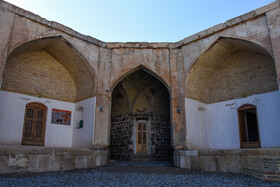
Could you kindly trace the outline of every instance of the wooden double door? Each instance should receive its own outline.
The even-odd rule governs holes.
[[[45,127],[46,115],[47,107],[44,105],[40,103],[30,103],[26,105],[25,115],[23,131],[22,142],[23,145],[36,145],[43,146],[44,144]]]
[[[147,123],[143,122],[138,122],[137,125],[137,146],[136,153],[139,154],[148,154],[148,142]]]

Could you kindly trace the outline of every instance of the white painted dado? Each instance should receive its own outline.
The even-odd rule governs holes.
[[[215,103],[206,105],[197,101],[186,98],[186,103],[187,141],[190,149],[240,149],[239,131],[238,124],[237,108],[247,103],[255,105],[257,108],[258,121],[259,125],[261,148],[280,147],[280,95],[279,91],[269,93],[261,94],[239,99]]]
[[[73,129],[73,147],[88,147],[88,148],[92,146],[93,137],[94,133],[94,129],[95,109],[96,97],[94,97],[75,103],[75,115]],[[78,129],[80,120],[83,120],[83,128],[79,128]]]
[[[187,123],[186,127],[187,133],[187,137],[188,147],[191,149],[209,149],[208,125],[208,117],[207,104],[202,103],[195,100],[190,99],[186,98],[186,115]]]
[[[25,108],[26,104],[30,102],[39,102],[44,104],[48,107],[47,114],[45,135],[45,146],[50,147],[72,147],[72,136],[73,130],[72,126],[73,122],[73,112],[75,104],[71,103],[54,100],[36,97],[4,91],[0,91],[0,144],[6,144],[21,145],[23,126],[24,122]],[[51,124],[51,114],[52,108],[72,111],[71,124],[70,126],[67,125]]]
[[[88,147],[92,142],[93,128],[94,124],[94,119],[95,97],[81,101],[77,103],[72,103],[36,97],[20,94],[4,91],[0,91],[0,144],[9,145],[21,145],[25,111],[25,107],[27,103],[32,102],[39,102],[44,104],[48,107],[47,114],[45,136],[45,147],[70,147],[75,146]],[[51,112],[53,108],[58,109],[71,111],[71,125],[51,124]],[[84,128],[77,131],[77,124],[74,124],[75,113],[75,109],[79,107],[84,107]]]

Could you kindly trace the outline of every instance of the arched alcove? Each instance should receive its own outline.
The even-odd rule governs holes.
[[[8,91],[41,97],[73,102],[87,98],[93,95],[93,76],[85,61],[74,47],[62,37],[49,37],[51,38],[46,38],[34,40],[21,45],[12,51],[9,55],[6,62],[3,74],[3,80],[1,89]]]
[[[82,129],[84,124],[84,108],[82,107],[78,107],[75,112],[75,128]]]
[[[275,115],[267,111],[270,105],[278,100],[277,92],[278,88],[276,70],[274,60],[270,53],[263,47],[258,44],[249,41],[233,38],[221,37],[211,45],[196,59],[187,75],[186,82],[186,109],[187,139],[189,143],[189,148],[194,149],[237,149],[241,147],[260,147],[260,141],[264,146],[265,142],[269,142],[268,134],[272,134],[275,128],[273,128]],[[257,122],[256,111],[253,106],[251,110],[236,109],[245,103],[253,103],[258,106],[260,119],[264,120]],[[252,128],[249,133],[252,133],[247,136],[246,127]],[[246,117],[251,118],[248,126]],[[258,124],[260,127],[260,135],[258,132]]]
[[[170,97],[169,92],[165,85],[158,79],[146,71],[140,68],[123,79],[117,84],[112,92],[111,118],[110,139],[110,154],[111,159],[118,160],[148,159],[157,160],[170,160],[172,155],[171,138],[170,109]]]
[[[277,78],[274,60],[268,51],[261,46],[252,42],[238,39],[221,37],[200,56],[194,63],[188,74],[186,81],[186,97],[192,99],[205,103],[212,103],[234,99],[245,97],[252,95],[270,92],[278,89]]]

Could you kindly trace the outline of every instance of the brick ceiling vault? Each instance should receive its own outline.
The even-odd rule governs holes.
[[[230,38],[219,38],[210,48],[200,55],[188,73],[186,81],[186,97],[192,99],[205,103],[212,103],[245,97],[252,95],[270,92],[278,89],[277,78],[274,60],[268,51],[267,51],[262,47],[252,42]]]
[[[93,75],[84,60],[74,48],[74,47],[61,37],[52,37],[48,38],[40,39],[28,42],[16,48],[8,57],[3,74],[3,79],[2,90],[6,90],[18,93],[60,100],[74,102],[93,96],[93,80]]]

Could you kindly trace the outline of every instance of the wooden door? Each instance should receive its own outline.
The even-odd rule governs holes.
[[[148,141],[147,134],[147,124],[145,123],[138,123],[137,126],[137,153],[143,154],[147,154],[148,152],[148,144],[147,139]]]
[[[25,145],[44,145],[45,126],[46,116],[46,111],[47,107],[40,103],[30,103],[26,105],[25,117],[24,124],[22,140],[22,144]]]
[[[239,128],[240,134],[240,147],[243,148],[259,148],[260,146],[259,130],[258,125],[257,113],[256,106],[249,104],[245,104],[238,109]]]

